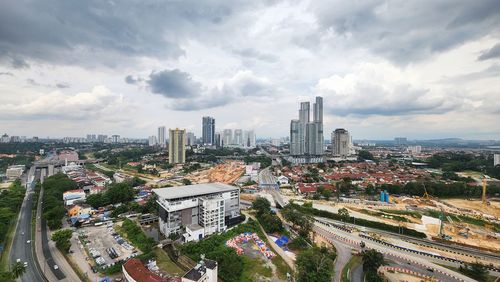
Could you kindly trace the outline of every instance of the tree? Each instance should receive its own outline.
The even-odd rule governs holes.
[[[65,253],[69,252],[71,245],[70,238],[71,240],[72,234],[72,230],[68,229],[62,229],[64,230],[59,230],[53,233],[51,239],[55,242],[57,247],[63,252]]]
[[[363,270],[368,273],[372,272],[373,273],[377,273],[378,268],[385,263],[383,254],[377,251],[372,249],[373,250],[364,251],[362,255],[363,265]]]
[[[183,185],[191,185],[192,184],[191,180],[185,178],[183,179],[182,180]]]
[[[358,156],[360,160],[374,160],[374,157],[373,156],[369,151],[365,150],[361,150],[358,152]]]
[[[375,189],[374,185],[370,183],[371,184],[368,184],[365,190],[365,193],[368,195],[373,195],[375,193]]]
[[[319,282],[326,282],[332,280],[333,270],[333,265],[336,255],[336,253],[325,247],[317,248],[319,247],[314,247],[305,250],[298,255],[295,263],[297,271],[297,281],[302,282],[314,281]]]
[[[271,206],[270,202],[266,198],[260,197],[258,197],[252,204],[252,209],[256,210],[257,214],[257,216],[259,216],[270,211]]]
[[[22,262],[17,262],[13,264],[12,263],[11,270],[11,274],[14,279],[20,278],[26,271],[26,268]]]
[[[344,222],[346,222],[350,219],[350,215],[348,210],[346,208],[342,208],[338,210],[338,214]]]
[[[475,279],[475,280],[482,281],[487,281],[488,271],[483,264],[477,262],[475,263],[468,264],[464,267],[465,266],[460,266],[460,272],[461,272],[465,275]]]

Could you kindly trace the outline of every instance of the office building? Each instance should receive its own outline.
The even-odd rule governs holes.
[[[214,233],[223,231],[240,219],[240,207],[239,188],[225,184],[219,183],[208,183],[155,189],[153,191],[157,196],[157,202],[159,205],[159,223],[160,231],[167,237],[171,234],[181,232],[185,227],[185,232],[183,236],[184,241],[192,241],[201,239]]]
[[[346,129],[340,128],[332,132],[331,140],[332,146],[332,152],[333,156],[338,157],[346,157],[351,155],[351,151],[352,145],[351,138],[349,133]]]
[[[182,277],[181,282],[218,282],[218,265],[216,261],[207,259],[204,258],[203,254],[202,257],[198,264],[190,270]]]
[[[166,147],[166,128],[165,126],[161,126],[159,127],[158,128],[158,138],[157,140],[158,144],[162,147]]]
[[[500,154],[494,154],[494,166],[500,165]]]
[[[114,143],[119,143],[120,141],[120,135],[112,135],[111,138],[111,142]]]
[[[231,146],[229,145],[233,144],[233,140],[232,129],[224,129],[222,139],[223,137],[223,142],[222,146],[224,147]]]
[[[215,144],[215,119],[212,117],[207,116],[202,118],[202,139],[203,145],[207,145],[211,146]]]
[[[196,141],[196,137],[194,133],[192,132],[188,132],[186,135],[187,140],[186,141],[186,142],[188,146],[192,146],[195,145]]]
[[[176,129],[169,129],[169,163],[172,164],[185,163],[185,158],[186,134],[186,130]]]
[[[323,120],[323,101],[322,97],[317,97],[313,106],[313,121],[310,120],[310,102],[303,102],[300,104],[299,115],[299,119],[292,120],[290,124],[290,154],[295,157],[305,159],[305,163],[309,159],[321,159],[324,152]]]

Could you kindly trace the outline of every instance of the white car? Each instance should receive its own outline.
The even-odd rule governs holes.
[[[15,261],[17,262],[21,262],[21,260],[19,258]]]
[[[60,268],[56,265],[55,265],[52,267],[56,270]]]
[[[28,244],[32,241],[29,240],[27,240],[27,244]]]
[[[24,266],[27,267],[28,265],[28,263],[26,262],[24,262]]]

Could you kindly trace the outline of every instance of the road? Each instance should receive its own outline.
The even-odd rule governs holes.
[[[475,281],[470,278],[441,266],[433,263],[426,258],[423,258],[419,256],[395,249],[389,248],[388,247],[369,240],[364,240],[359,237],[347,232],[315,222],[316,227],[328,232],[326,238],[331,241],[336,241],[343,242],[359,250],[359,245],[362,240],[365,244],[367,249],[374,249],[384,254],[385,258],[406,263],[408,262],[412,265],[421,269],[425,269],[429,268],[434,270],[434,275],[439,275],[444,274],[448,278],[444,281]]]
[[[11,264],[15,262],[19,259],[23,262],[27,262],[26,273],[21,277],[20,281],[35,282],[41,282],[45,281],[34,256],[34,252],[31,234],[32,230],[32,209],[34,194],[34,180],[32,184],[28,182],[26,194],[20,210],[18,221],[14,236],[13,243],[10,255],[10,262]],[[28,181],[35,178],[34,169],[32,169],[28,174],[27,179]],[[30,243],[26,243],[29,239]]]
[[[340,282],[343,268],[348,263],[352,256],[352,250],[350,246],[340,241],[336,240],[331,240],[331,242],[335,248],[337,257],[336,256],[334,267],[334,274],[333,281]],[[326,231],[314,225],[313,229],[316,233],[322,235],[323,237],[327,237],[330,235]],[[358,281],[357,279],[352,281]]]

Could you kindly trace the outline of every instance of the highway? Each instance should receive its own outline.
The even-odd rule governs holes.
[[[432,275],[436,277],[447,278],[442,281],[475,281],[475,280],[436,264],[429,261],[428,258],[422,258],[414,254],[410,254],[400,250],[389,248],[385,246],[369,240],[364,240],[357,236],[348,232],[316,222],[314,224],[318,235],[320,235],[332,242],[337,241],[342,242],[356,249],[360,250],[360,242],[363,241],[366,249],[374,249],[384,254],[385,257],[394,261],[402,262],[406,263],[410,269],[418,269],[420,273],[423,270],[432,269],[432,272],[428,271],[426,275]],[[321,233],[317,231],[321,229]]]
[[[20,279],[20,281],[33,282],[41,282],[45,281],[44,277],[39,268],[34,256],[34,248],[31,234],[32,230],[32,209],[34,193],[34,186],[35,180],[32,183],[28,182],[26,194],[20,210],[17,227],[15,231],[10,257],[10,264],[14,263],[19,258],[23,263],[27,262],[26,272]],[[34,169],[29,172],[27,179],[29,181],[31,176],[34,180]],[[26,243],[29,239],[30,243]]]

